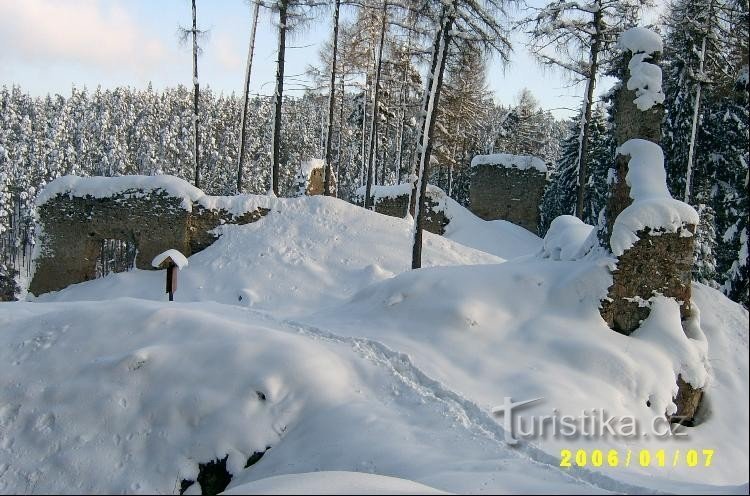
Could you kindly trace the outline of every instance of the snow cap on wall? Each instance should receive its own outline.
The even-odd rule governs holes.
[[[660,146],[650,141],[641,139],[630,139],[617,149],[617,154],[630,156],[626,178],[626,182],[630,188],[630,196],[634,202],[622,211],[615,220],[610,241],[610,246],[614,255],[620,256],[639,239],[636,233],[648,228],[665,232],[677,232],[687,224],[697,225],[699,220],[697,212],[689,205],[672,198],[667,188],[663,152]]]
[[[634,102],[639,110],[644,111],[651,109],[655,105],[664,103],[664,94],[662,90],[662,72],[659,66],[648,61],[654,53],[661,52],[663,48],[662,38],[656,33],[646,28],[635,27],[623,32],[618,39],[618,47],[624,50],[629,50],[633,55],[628,65],[630,76],[627,82],[627,89],[635,92],[637,97]]]
[[[517,155],[502,153],[497,154],[481,155],[476,156],[472,159],[471,166],[473,167],[481,165],[493,165],[508,168],[516,168],[522,170],[533,168],[545,173],[547,172],[547,167],[543,160],[537,157],[528,155]]]

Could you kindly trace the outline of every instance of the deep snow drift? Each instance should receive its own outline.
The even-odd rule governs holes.
[[[276,210],[255,224],[227,227],[219,242],[192,257],[182,272],[175,304],[164,301],[163,272],[134,271],[80,284],[26,303],[0,303],[0,492],[177,492],[183,479],[194,480],[200,464],[228,455],[227,468],[234,476],[228,490],[249,491],[462,492],[747,492],[748,414],[743,404],[748,396],[748,313],[719,293],[700,285],[693,286],[698,315],[689,326],[690,337],[680,331],[673,302],[654,298],[652,315],[635,335],[626,338],[607,329],[598,314],[597,303],[610,281],[606,259],[569,257],[585,236],[560,234],[546,243],[505,223],[480,221],[453,204],[447,238],[426,234],[426,269],[409,271],[409,222],[380,215],[326,197],[278,200]],[[688,429],[688,440],[614,439],[523,439],[515,448],[507,444],[502,420],[491,413],[508,395],[516,401],[544,397],[522,415],[573,414],[596,408],[646,422],[668,409],[677,371],[705,379],[708,398],[698,426]],[[560,449],[643,449],[715,449],[712,466],[559,468]],[[271,446],[259,462],[243,470],[248,457]],[[567,256],[545,256],[559,247]]]

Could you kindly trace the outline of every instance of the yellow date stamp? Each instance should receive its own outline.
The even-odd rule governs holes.
[[[581,449],[575,450],[561,449],[560,454],[560,467],[566,468],[577,467],[628,467],[632,466],[645,467],[676,467],[680,466],[695,467],[710,467],[713,461],[714,449],[689,449],[683,450],[679,449],[669,450],[630,449],[620,450],[615,449],[603,450],[597,449],[589,450]]]

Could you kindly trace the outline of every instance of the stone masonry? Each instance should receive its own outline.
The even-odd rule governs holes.
[[[391,186],[382,186],[372,185],[373,207],[375,212],[394,217],[405,218],[409,209],[410,195],[404,190],[407,185]],[[425,220],[425,230],[438,235],[444,234],[445,228],[449,223],[449,219],[445,214],[443,207],[446,195],[440,188],[430,185],[427,193],[429,206]],[[355,203],[364,206],[364,188],[360,188],[359,194],[355,198]],[[393,188],[400,189],[394,195]]]
[[[680,314],[683,322],[691,315],[691,291],[694,238],[696,225],[684,224],[675,230],[647,227],[636,233],[638,240],[618,257],[616,267],[612,272],[613,282],[606,299],[601,302],[600,313],[611,329],[629,336],[650,315],[649,299],[658,294],[676,299],[680,306]],[[618,87],[614,96],[615,114],[614,132],[618,147],[635,138],[650,141],[658,145],[661,139],[661,126],[664,110],[662,104],[655,104],[645,110],[639,109],[634,101],[639,96],[624,83]],[[615,179],[610,188],[606,210],[606,225],[598,232],[603,246],[609,246],[615,220],[633,201],[630,187],[625,180],[629,169],[630,156],[618,152],[615,162]],[[702,389],[694,387],[677,376],[678,393],[675,399],[677,410],[676,415],[692,423],[703,394]],[[626,50],[620,62],[619,69],[624,82],[627,78],[628,66],[631,56],[641,55]],[[646,55],[646,62],[657,66],[659,59],[659,51]]]
[[[491,220],[502,219],[523,227],[537,235],[540,218],[540,206],[547,181],[547,173],[532,167],[522,169],[515,167],[510,167],[500,164],[485,163],[473,165],[470,186],[470,210],[479,217],[485,220]]]
[[[39,251],[35,259],[36,270],[28,291],[35,295],[63,289],[69,285],[93,279],[96,274],[96,262],[100,254],[102,239],[116,239],[134,243],[137,250],[135,264],[138,269],[151,270],[150,262],[158,254],[168,249],[176,249],[188,256],[204,249],[214,242],[219,236],[211,231],[222,224],[245,224],[256,221],[269,212],[261,207],[237,216],[222,209],[210,211],[195,201],[191,212],[184,208],[184,198],[172,196],[162,190],[150,191],[126,190],[105,198],[83,197],[59,194],[38,207],[38,215],[42,233],[39,240]]]

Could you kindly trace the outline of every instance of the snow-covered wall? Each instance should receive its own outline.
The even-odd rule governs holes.
[[[79,177],[65,176],[50,182],[38,197],[37,212],[40,235],[34,258],[35,271],[28,290],[36,295],[58,290],[72,284],[92,279],[96,276],[96,263],[101,254],[103,240],[119,240],[134,245],[137,251],[134,265],[140,269],[151,269],[150,261],[157,255],[169,249],[175,249],[189,256],[211,245],[218,236],[214,229],[225,223],[244,224],[258,220],[270,210],[272,199],[264,196],[240,195],[233,197],[217,197],[205,195],[201,190],[178,178],[169,176]]]

